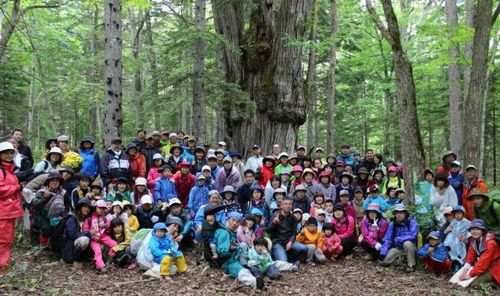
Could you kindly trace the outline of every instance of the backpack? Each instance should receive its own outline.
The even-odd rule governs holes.
[[[62,250],[64,246],[64,237],[63,237],[65,229],[66,222],[71,218],[76,218],[72,215],[68,215],[61,220],[60,220],[58,224],[53,228],[52,233],[50,237],[50,245],[52,250],[57,253],[61,254]]]
[[[59,221],[58,217],[62,215],[65,210],[65,207],[63,195],[65,194],[65,190],[61,188],[61,192],[58,194],[53,196],[46,205],[45,208],[48,209],[46,218],[49,218],[51,222],[51,226],[55,226],[57,225]],[[57,219],[52,219],[55,218]]]

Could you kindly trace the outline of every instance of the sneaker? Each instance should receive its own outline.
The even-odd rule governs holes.
[[[296,261],[293,265],[292,268],[292,272],[297,272],[298,270],[299,265],[300,267],[300,261]]]
[[[161,275],[155,272],[151,269],[148,269],[145,273],[144,271],[144,275],[147,276],[157,278],[161,278]]]
[[[414,270],[414,268],[409,266],[407,266],[405,270],[406,273],[412,273]]]
[[[169,281],[173,280],[172,279],[172,278],[168,276],[164,276],[163,279]]]
[[[263,290],[265,287],[264,281],[262,277],[261,276],[257,276],[259,277],[256,277],[256,288],[260,290]]]

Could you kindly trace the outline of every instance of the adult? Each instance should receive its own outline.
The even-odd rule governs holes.
[[[414,220],[407,210],[404,204],[397,204],[394,209],[393,214],[395,218],[389,225],[384,238],[384,242],[380,250],[379,261],[382,266],[387,266],[391,265],[395,266],[399,266],[401,262],[397,255],[406,254],[407,258],[407,266],[405,270],[408,273],[413,272],[416,265],[416,248],[419,229],[418,223]]]
[[[206,156],[206,151],[203,146],[199,146],[195,148],[194,153],[195,157],[192,161],[191,164],[190,173],[194,175],[198,174],[196,173],[201,173],[202,171],[203,166],[207,165]]]
[[[218,142],[218,146],[217,150],[221,149],[224,150],[224,157],[230,156],[228,151],[226,149],[226,142],[222,141],[220,141]]]
[[[326,159],[324,159],[324,152],[323,148],[319,147],[317,147],[315,151],[315,157],[316,159],[320,159],[321,161],[321,162],[326,164]]]
[[[128,156],[121,149],[122,145],[122,141],[119,137],[114,137],[111,141],[110,145],[104,154],[101,159],[101,169],[100,173],[102,182],[105,188],[111,183],[114,183],[119,177],[123,177],[130,181],[132,180],[132,169],[129,162]]]
[[[487,229],[493,231],[500,231],[500,203],[496,202],[490,197],[484,193],[482,189],[478,188],[473,189],[468,198],[468,199],[472,201],[473,206],[474,218],[483,220],[485,224]]]
[[[262,165],[263,157],[259,154],[261,153],[261,149],[259,145],[258,144],[254,144],[252,148],[252,153],[253,155],[247,159],[245,168],[248,170],[249,169],[253,170],[253,172],[257,172],[257,171]]]
[[[385,175],[387,171],[387,167],[384,165],[383,158],[382,154],[378,153],[375,153],[373,157],[373,162],[374,160],[375,165],[374,169],[370,172],[373,176],[374,174],[374,172],[377,168],[383,171],[383,175]]]
[[[66,222],[62,236],[63,241],[62,254],[62,259],[67,263],[71,264],[82,259],[87,255],[89,259],[92,258],[92,250],[88,248],[90,241],[90,236],[96,234],[97,230],[94,229],[83,231],[82,227],[85,220],[90,214],[92,211],[93,206],[91,202],[87,197],[79,200],[74,211],[70,214],[67,215],[63,218],[68,222]]]
[[[439,227],[441,227],[446,221],[443,214],[446,207],[454,207],[458,205],[458,201],[455,190],[449,184],[448,177],[443,173],[437,173],[434,181],[434,185],[431,189],[430,194],[430,203],[434,210],[435,218]]]
[[[244,174],[245,169],[245,165],[242,160],[242,157],[238,150],[231,150],[229,154],[230,158],[231,157],[233,164],[234,167],[236,167],[240,174],[240,176],[243,176]],[[240,178],[240,181],[238,185],[242,185],[243,183],[243,178]]]
[[[145,172],[145,176],[147,176],[151,167],[153,166],[153,156],[158,153],[161,153],[159,149],[158,148],[156,140],[154,135],[151,134],[146,136],[145,146],[141,151],[145,158],[146,162]]]
[[[141,149],[145,147],[146,146],[145,139],[146,134],[146,130],[141,129],[137,131],[137,139],[134,140],[133,143],[140,146]]]
[[[367,252],[367,259],[374,260],[378,260],[379,252],[382,247],[383,239],[387,230],[388,224],[386,220],[382,217],[382,213],[380,205],[375,203],[372,203],[367,206],[366,215],[360,223],[360,227],[363,238],[359,245]]]
[[[15,174],[17,178],[19,183],[25,182],[33,173],[33,169],[31,169],[32,165],[29,160],[26,156],[19,153],[18,153],[14,156],[13,161],[14,165],[15,164],[14,174]],[[11,143],[15,149],[18,149],[18,141],[16,137],[10,135],[6,137],[5,137],[3,141]]]
[[[471,286],[475,288],[481,287],[485,284],[498,287],[500,283],[500,249],[497,243],[494,239],[493,233],[489,232],[484,222],[480,219],[475,219],[470,224],[468,229],[472,236],[472,241],[470,244],[467,254],[463,271],[459,276],[459,280],[463,281],[476,276],[478,277],[472,281]]]
[[[190,164],[184,160],[179,166],[180,173],[174,174],[173,178],[177,196],[181,202],[184,209],[188,209],[188,204],[190,191],[195,185],[195,176],[190,173]]]
[[[65,158],[60,148],[58,147],[53,147],[49,152],[44,160],[38,163],[35,167],[34,171],[37,172],[45,172],[47,173],[52,170],[58,170],[61,168],[61,164],[64,160]]]
[[[130,165],[132,172],[132,183],[136,183],[135,182],[137,178],[144,178],[146,175],[146,160],[144,156],[139,151],[140,147],[139,149],[134,143],[130,143],[125,151],[125,152],[128,157]]]
[[[300,184],[295,187],[295,188],[293,197],[291,198],[293,202],[293,209],[297,209],[297,208],[301,209],[303,213],[309,213],[310,209],[311,203],[306,196],[307,190],[305,186],[301,184]]]
[[[14,172],[15,165],[13,160],[18,151],[10,142],[2,142],[0,145],[0,206],[1,210],[0,213],[0,227],[3,231],[0,231],[0,276],[10,274],[10,252],[13,246],[16,220],[19,217],[24,216],[24,212],[21,207],[21,197],[20,193],[21,187]]]
[[[215,179],[215,187],[220,193],[226,185],[230,185],[237,188],[240,183],[240,174],[238,170],[233,165],[231,157],[224,157],[223,162],[223,166],[218,172]]]
[[[170,151],[171,149],[174,145],[178,145],[177,140],[178,142],[178,137],[177,133],[171,133],[169,136],[169,140],[167,144],[163,146],[162,150],[162,154],[164,157],[169,156],[171,155]]]
[[[279,157],[281,153],[281,149],[279,144],[274,144],[272,148],[272,156],[275,162],[275,164],[276,166],[279,162]]]
[[[348,144],[343,144],[341,147],[341,155],[340,153],[337,157],[337,161],[342,161],[346,166],[350,166],[354,168],[355,168],[356,164],[356,161],[354,157],[350,152],[350,145]]]
[[[256,180],[255,179],[255,173],[252,169],[248,169],[244,171],[244,176],[245,182],[240,186],[239,186],[237,190],[238,202],[241,205],[246,204],[252,198],[251,187],[258,184]]]
[[[299,257],[307,254],[307,247],[303,244],[294,241],[297,234],[297,226],[300,221],[291,213],[293,203],[291,197],[284,197],[281,204],[281,210],[276,212],[274,217],[267,225],[266,232],[270,234],[274,240],[272,251],[274,258],[281,261],[294,261],[297,268],[300,263],[298,261]]]
[[[442,159],[442,163],[441,164],[436,171],[436,175],[438,173],[444,173],[446,177],[448,177],[450,173],[451,163],[457,159],[457,155],[452,151],[448,151],[443,155]]]
[[[79,173],[84,173],[88,174],[91,178],[91,183],[96,179],[99,174],[100,170],[100,157],[98,151],[94,147],[95,142],[91,136],[84,136],[80,144],[79,150],[79,154],[83,160],[82,167]]]
[[[364,167],[370,172],[377,167],[377,165],[374,160],[374,153],[373,149],[370,149],[370,148],[366,150],[365,153],[364,159],[360,162],[359,167]]]
[[[23,133],[20,129],[16,129],[12,131],[11,135],[17,138],[18,142],[18,153],[19,153],[27,157],[32,165],[34,164],[34,161],[31,148],[26,144],[23,141]]]
[[[165,163],[169,165],[172,169],[172,173],[174,174],[177,172],[177,168],[183,160],[186,160],[182,156],[184,152],[184,148],[177,144],[173,144],[169,150],[169,154],[165,158]]]
[[[263,165],[260,170],[260,178],[258,182],[261,187],[264,189],[270,179],[274,174],[274,168],[276,164],[272,155],[269,155],[263,158]]]
[[[345,207],[341,204],[335,204],[333,211],[333,218],[331,223],[333,224],[336,233],[340,239],[343,250],[341,254],[347,259],[352,259],[355,248],[357,244],[357,237],[355,231],[356,225],[356,221],[352,216],[347,214]]]
[[[236,212],[232,212],[228,214],[228,219],[225,228],[219,228],[215,231],[215,235],[214,237],[218,255],[223,261],[221,268],[227,275],[228,273],[230,277],[235,278],[242,283],[251,287],[254,289],[258,289],[262,290],[265,288],[263,277],[254,277],[248,269],[246,269],[241,265],[240,260],[241,249],[238,243],[234,243],[237,241],[236,232],[242,220],[242,215]]]
[[[218,160],[216,155],[212,153],[208,153],[207,158],[207,165],[211,170],[211,174],[212,180],[214,180],[215,181],[217,174],[220,169],[220,168],[218,165]]]
[[[305,146],[301,145],[296,149],[297,158],[297,162],[296,165],[302,166],[303,164],[303,160],[306,154],[306,150]]]
[[[70,151],[69,146],[69,137],[66,135],[60,135],[57,139],[57,145],[61,150],[63,155],[64,155]]]
[[[152,134],[154,142],[154,144],[153,144],[156,149],[161,150],[161,146],[162,147],[160,142],[161,138],[161,133],[158,131],[153,131]],[[146,144],[147,146],[147,143]]]
[[[46,151],[43,154],[41,158],[42,162],[46,157],[46,156],[53,147],[57,147],[57,138],[48,138],[45,143],[45,147]]]
[[[488,193],[488,186],[477,176],[476,167],[473,165],[468,165],[465,170],[465,178],[463,183],[462,200],[462,204],[465,209],[465,218],[471,221],[475,218],[474,215],[472,200],[469,198],[473,189],[479,188],[482,189],[483,193],[486,194]]]
[[[196,213],[194,217],[193,223],[193,227],[195,230],[195,239],[199,242],[203,241],[202,232],[202,228],[203,220],[206,216],[206,210],[211,209],[218,208],[218,210],[213,212],[215,216],[215,220],[222,225],[226,225],[226,214],[224,208],[221,204],[221,197],[216,190],[213,190],[208,193],[209,199],[209,203],[201,206]]]

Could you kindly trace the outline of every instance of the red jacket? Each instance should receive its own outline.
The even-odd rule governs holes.
[[[180,173],[180,169],[179,172],[175,174],[173,176],[175,188],[179,199],[180,199],[182,207],[187,208],[188,206],[189,195],[190,191],[195,185],[195,178],[192,174],[188,173],[187,176],[182,177],[184,176]]]
[[[129,157],[129,161],[132,171],[133,178],[132,179],[132,184],[135,184],[135,180],[139,177],[145,177],[145,173],[146,169],[145,164],[145,159],[143,155],[141,154],[137,154],[132,156],[131,155],[127,156]]]
[[[462,204],[465,209],[465,218],[469,220],[470,221],[474,220],[473,205],[471,200],[467,200],[470,195],[472,190],[476,188],[481,188],[486,195],[488,192],[488,188],[486,184],[480,179],[476,178],[469,186],[468,181],[464,181],[462,197]]]
[[[466,266],[469,265],[473,266],[473,267],[469,274],[473,277],[483,274],[487,269],[491,274],[495,278],[496,282],[500,284],[500,248],[496,242],[494,241],[494,237],[493,233],[487,233],[483,238],[484,240],[478,251],[476,247],[475,241],[471,243],[467,253],[466,260],[465,259]],[[479,253],[481,255],[476,255]]]
[[[332,251],[334,246],[340,247],[339,246],[341,245],[341,241],[337,234],[335,233],[331,233],[333,234],[328,237],[325,235],[323,235],[323,248],[322,246],[323,251]]]
[[[269,167],[265,165],[261,167],[260,174],[261,174],[261,178],[258,182],[259,185],[263,188],[265,188],[268,182],[274,174],[274,169],[273,167]]]
[[[21,197],[20,193],[21,187],[16,176],[13,172],[15,165],[12,163],[1,162],[0,167],[1,165],[0,172],[0,219],[13,219],[24,216],[24,212],[21,207]]]

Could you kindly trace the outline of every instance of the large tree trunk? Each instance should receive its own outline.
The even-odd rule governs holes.
[[[472,164],[478,166],[478,173],[481,174],[482,170],[482,164],[480,160],[482,138],[484,131],[481,126],[484,122],[483,105],[484,95],[486,88],[488,53],[492,20],[492,0],[482,0],[477,2],[475,25],[475,32],[473,42],[472,64],[470,85],[468,94],[464,103],[466,116],[464,119],[464,135],[467,135],[467,140],[464,144],[464,161],[465,165]]]
[[[448,68],[449,99],[450,101],[450,120],[451,142],[451,149],[457,154],[459,159],[462,159],[462,151],[464,135],[463,132],[463,110],[461,88],[461,75],[460,66],[457,60],[460,56],[459,43],[454,41],[449,47],[449,54],[450,62]],[[451,27],[451,33],[449,37],[452,40],[455,36],[458,25],[458,12],[456,0],[447,0],[445,1],[447,25]]]
[[[104,16],[105,32],[105,86],[104,133],[105,145],[109,145],[113,137],[121,137],[123,120],[122,115],[122,26],[121,11],[122,9],[120,0],[105,0],[105,12]]]
[[[337,7],[337,0],[330,0],[331,20],[331,31],[330,33],[331,41],[329,62],[328,79],[328,92],[327,115],[327,153],[334,153],[334,120],[335,98],[335,82],[336,60],[336,54],[337,50],[336,43],[336,39],[338,30]]]
[[[152,101],[158,101],[159,88],[157,68],[156,54],[153,48],[154,43],[153,41],[153,37],[151,21],[151,9],[146,14],[145,20],[146,24],[146,43],[149,49],[148,54],[149,61],[150,65],[151,78],[150,83],[151,83],[150,94]],[[160,131],[160,124],[162,117],[158,112],[153,112],[153,119],[155,123],[155,129]]]
[[[245,156],[254,143],[259,143],[263,151],[271,151],[272,145],[277,142],[284,151],[295,151],[298,127],[305,122],[307,113],[307,101],[304,93],[301,62],[302,48],[289,42],[299,40],[305,36],[306,24],[314,4],[315,0],[283,0],[278,11],[273,11],[273,0],[254,0],[250,20],[249,30],[243,33],[244,1],[214,1],[214,21],[217,32],[224,35],[228,41],[238,48],[243,47],[245,52],[241,56],[232,51],[230,47],[223,45],[222,57],[223,69],[227,81],[236,83],[249,94],[250,100],[256,104],[256,111],[245,118],[247,105],[230,100],[225,101],[225,116],[226,126],[232,147],[241,150]]]
[[[316,97],[315,85],[316,65],[316,48],[313,44],[310,49],[309,54],[308,66],[306,79],[309,96],[309,109],[307,119],[307,146],[309,149],[314,146],[317,139],[315,138],[313,125],[316,121],[315,118],[316,104],[317,106]],[[316,11],[314,11],[313,20],[309,37],[309,41],[314,44],[316,40],[316,26],[317,22],[316,15]]]
[[[194,62],[193,60],[192,109],[193,120],[192,123],[192,133],[197,139],[198,143],[201,143],[205,141],[205,129],[206,115],[205,111],[204,88],[205,50],[205,43],[202,37],[199,37],[194,40],[193,52]],[[206,0],[196,0],[195,7],[195,28],[201,35],[205,28],[206,23],[205,18],[206,14],[205,10],[206,4]]]

